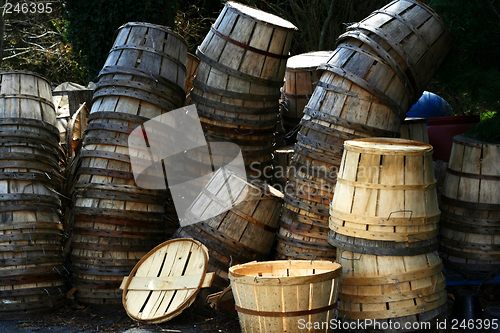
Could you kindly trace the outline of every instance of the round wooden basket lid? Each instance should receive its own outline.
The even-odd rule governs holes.
[[[215,273],[206,273],[208,261],[208,250],[204,245],[194,239],[181,238],[170,240],[159,245],[144,256],[135,266],[128,277],[124,277],[121,288],[123,289],[122,302],[127,313],[132,319],[148,323],[159,323],[167,321],[175,317],[192,304],[201,288],[210,287]]]

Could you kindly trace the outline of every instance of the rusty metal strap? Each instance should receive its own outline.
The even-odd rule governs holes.
[[[4,118],[0,119],[0,125],[12,125],[27,126],[31,126],[37,128],[46,130],[57,139],[59,138],[57,134],[58,133],[58,129],[54,126],[41,120],[22,118]]]
[[[200,117],[206,118],[211,120],[229,124],[236,125],[251,127],[260,128],[265,128],[270,127],[275,128],[277,120],[276,119],[266,120],[255,120],[236,118],[239,114],[233,113],[234,117],[230,117],[217,114],[209,110],[205,110],[205,105],[201,104],[197,104],[197,110]]]
[[[235,308],[238,312],[251,315],[265,317],[290,317],[310,315],[326,312],[336,308],[337,304],[335,300],[334,303],[330,304],[330,305],[318,308],[307,310],[296,311],[284,312],[279,312],[259,311],[242,308],[235,304]]]
[[[237,41],[225,35],[224,35],[220,32],[213,26],[212,25],[210,31],[214,33],[217,36],[230,43],[249,51],[263,55],[269,57],[271,57],[279,59],[287,59],[290,57],[287,55],[285,55],[274,53],[269,52],[265,50],[255,48],[251,46]]]
[[[446,197],[446,196],[442,195],[441,200],[443,203],[466,209],[480,210],[485,211],[500,211],[500,204],[495,204],[483,203],[475,202],[463,201]]]
[[[257,84],[265,86],[280,88],[283,86],[284,81],[277,81],[265,79],[247,74],[231,68],[221,63],[210,58],[202,52],[199,46],[196,51],[196,55],[200,58],[201,61],[218,70],[222,72],[248,82]]]
[[[135,50],[148,52],[153,53],[163,58],[165,58],[173,62],[183,69],[185,72],[186,70],[186,66],[180,60],[175,58],[164,52],[155,49],[150,47],[135,45],[129,45],[125,44],[123,45],[115,46],[111,48],[110,53],[114,51],[127,50]],[[159,45],[163,46],[163,43]]]
[[[355,98],[369,102],[378,102],[378,99],[374,97],[371,95],[366,95],[356,92],[344,89],[336,85],[329,84],[322,81],[318,81],[317,86],[318,86],[328,91],[332,91],[341,94],[351,97]]]
[[[0,99],[7,99],[11,98],[22,99],[26,99],[31,100],[49,105],[52,109],[55,109],[53,102],[44,98],[38,96],[23,94],[10,94],[12,95],[4,94],[0,94]]]
[[[192,100],[198,104],[205,105],[212,108],[240,114],[253,114],[257,115],[264,114],[278,114],[279,104],[263,107],[248,107],[230,104],[214,101],[210,99],[200,96],[193,92],[192,91],[190,95]],[[276,102],[278,101],[276,98]]]
[[[489,180],[500,181],[500,175],[494,175],[476,174],[468,173],[454,170],[448,167],[447,172],[451,174],[456,176],[470,178],[474,179]]]
[[[89,125],[93,120],[98,119],[114,119],[128,121],[135,122],[139,124],[142,124],[151,119],[146,117],[136,115],[134,114],[120,112],[108,111],[100,111],[98,112],[92,112],[88,117]]]
[[[98,78],[100,79],[103,75],[110,74],[126,74],[131,75],[138,76],[152,80],[157,83],[164,86],[168,87],[173,90],[179,96],[185,96],[185,90],[180,86],[176,83],[160,75],[152,73],[148,71],[140,69],[123,66],[105,66],[100,72]]]
[[[100,97],[119,96],[130,97],[153,104],[158,107],[165,110],[170,110],[182,106],[182,104],[174,101],[170,101],[164,98],[160,98],[152,94],[141,91],[119,87],[120,88],[102,88],[95,92],[93,96],[94,101]]]
[[[201,90],[206,93],[219,95],[225,97],[251,101],[267,102],[269,103],[279,99],[280,97],[280,93],[278,93],[267,95],[256,94],[248,93],[244,93],[222,89],[210,86],[196,79],[193,82],[194,88]]]

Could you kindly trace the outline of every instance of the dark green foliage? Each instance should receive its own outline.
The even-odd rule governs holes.
[[[470,137],[475,138],[482,141],[489,142],[500,143],[500,113],[497,114],[490,118],[485,119],[478,123],[472,126],[464,135]]]
[[[500,86],[500,1],[494,0],[470,0],[466,1],[448,0],[431,0],[429,4],[443,19],[451,31],[454,39],[453,49],[438,73],[437,80],[434,84],[438,93],[450,103],[456,114],[479,114],[495,112],[500,110],[500,100],[499,96]]]
[[[80,63],[86,66],[89,71],[89,80],[93,80],[102,68],[112,44],[115,31],[125,23],[134,21],[139,22],[145,22],[173,27],[177,6],[177,1],[161,0],[109,0],[105,1],[97,0],[64,0],[68,18],[68,37],[79,57]]]

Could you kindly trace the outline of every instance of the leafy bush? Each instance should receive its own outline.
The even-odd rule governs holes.
[[[68,37],[74,48],[81,64],[87,66],[89,73],[88,79],[93,80],[102,68],[112,44],[115,31],[123,24],[134,21],[150,23],[173,27],[177,6],[177,1],[161,0],[110,0],[106,1],[96,0],[63,0],[66,8],[68,21]]]

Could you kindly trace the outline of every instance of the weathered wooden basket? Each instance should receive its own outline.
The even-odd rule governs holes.
[[[500,143],[487,143],[460,135],[454,137],[450,160],[446,173],[441,202],[442,217],[441,222],[441,253],[446,265],[464,271],[478,273],[490,273],[497,270],[500,265],[500,174],[498,167],[500,159]]]
[[[229,276],[241,327],[244,332],[304,332],[304,327],[300,327],[299,322],[315,322],[326,323],[335,318],[335,309],[337,305],[338,278],[341,272],[341,264],[332,261],[314,260],[285,260],[281,261],[253,262],[234,266],[229,269]],[[329,328],[324,326],[319,330],[309,330],[317,332],[330,332]]]
[[[440,18],[431,8],[419,1],[413,0],[396,0],[376,11],[358,23],[350,25],[347,32],[339,37],[340,42],[345,38],[355,38],[376,48],[379,56],[392,59],[392,66],[400,69],[407,76],[408,84],[413,86],[415,90],[414,98],[418,98],[436,72],[450,50],[452,42],[451,33]]]
[[[407,139],[417,141],[429,144],[429,139],[427,130],[426,119],[424,118],[412,118],[408,117],[401,123],[400,134],[400,138]]]
[[[26,71],[8,71],[4,72],[0,72],[0,118],[13,118],[34,119],[55,126],[56,120],[54,105],[52,101],[51,87],[50,82],[38,74]]]
[[[222,11],[206,37],[196,52],[201,61],[194,83],[194,88],[191,93],[191,98],[197,105],[200,116],[215,121],[219,121],[224,124],[243,126],[249,128],[273,128],[275,124],[281,87],[293,33],[296,29],[291,23],[271,14],[234,2],[228,2]]]
[[[130,22],[118,28],[113,46],[101,72],[94,95],[94,102],[102,96],[113,96],[118,99],[125,96],[137,98],[170,110],[183,105],[185,98],[187,43],[181,36],[166,27],[143,22]]]
[[[430,145],[410,140],[381,138],[349,140],[345,144],[344,153],[330,210],[330,243],[334,246],[352,251],[381,255],[412,255],[430,252],[437,249],[438,223],[440,218],[432,162],[432,149]]]
[[[429,322],[437,317],[445,315],[447,311],[447,295],[445,278],[442,272],[443,266],[437,252],[412,256],[381,256],[365,254],[337,249],[337,259],[342,266],[342,276],[340,281],[339,306],[339,317],[348,322],[367,319],[377,320],[381,325],[387,325],[389,321],[393,323],[386,331],[397,331],[406,328],[406,323]],[[414,330],[418,330],[417,326],[407,325]],[[396,322],[400,325],[399,329],[395,328]]]
[[[284,121],[285,128],[289,133],[299,122],[303,115],[303,110],[314,90],[316,83],[320,78],[321,72],[316,69],[321,64],[326,63],[334,51],[317,51],[300,54],[289,58],[287,62],[285,74],[285,83],[282,90],[282,99],[285,107],[281,109],[281,115]]]
[[[282,199],[282,193],[268,185],[258,186],[249,183],[247,187],[248,191],[243,201],[225,212],[209,219],[182,227],[176,232],[176,236],[193,238],[202,242],[209,248],[210,260],[210,271],[215,271],[218,276],[226,281],[226,285],[221,284],[222,288],[227,286],[227,269],[233,264],[245,263],[249,261],[266,259],[272,247],[278,227],[278,219],[281,213]],[[208,188],[213,194],[225,189],[225,183],[219,183]],[[206,213],[218,206],[217,202],[211,202],[207,207],[203,207]],[[231,177],[228,181],[229,183],[237,181],[244,182],[240,179]],[[236,193],[232,193],[237,198]],[[219,188],[220,190],[213,190]]]

